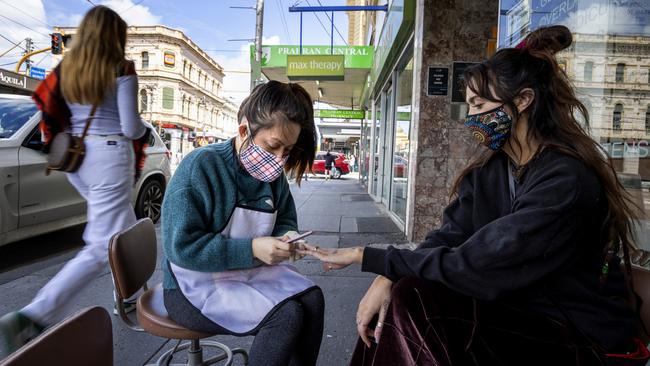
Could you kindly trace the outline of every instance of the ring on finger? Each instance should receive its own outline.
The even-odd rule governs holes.
[[[383,325],[383,322],[377,322],[377,323],[376,327],[379,328],[383,327],[384,323]]]

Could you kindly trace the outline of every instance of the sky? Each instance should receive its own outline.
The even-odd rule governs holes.
[[[234,9],[230,7],[255,7],[257,0],[53,0],[0,0],[0,55],[16,44],[24,46],[24,39],[29,37],[34,40],[36,49],[48,47],[53,26],[77,26],[84,15],[94,4],[109,6],[120,14],[129,25],[146,25],[159,24],[181,30],[225,68],[224,96],[231,97],[238,102],[248,94],[250,76],[240,71],[250,71],[249,43],[228,41],[232,39],[252,39],[255,35],[255,11],[251,9]],[[265,0],[263,44],[299,44],[300,18],[299,13],[288,13],[288,7],[293,6],[345,5],[345,0]],[[320,45],[330,44],[330,20],[326,14],[319,13],[318,18],[312,13],[305,13],[303,17],[303,44]],[[335,13],[334,45],[345,45],[347,41],[347,14]],[[0,58],[0,68],[13,70],[22,52],[21,48],[15,48]],[[32,57],[34,64],[47,69],[52,67],[51,58],[48,53]]]

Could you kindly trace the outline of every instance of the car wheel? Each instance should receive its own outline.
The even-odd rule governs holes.
[[[335,179],[340,179],[342,174],[341,173],[341,169],[337,168],[336,167],[332,173],[332,178]]]
[[[161,182],[155,179],[151,179],[144,184],[139,192],[135,210],[138,219],[147,217],[151,219],[154,224],[160,219],[162,204],[164,196],[164,188]]]

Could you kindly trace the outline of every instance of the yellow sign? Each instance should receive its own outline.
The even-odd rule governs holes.
[[[171,51],[165,51],[164,54],[164,64],[167,66],[173,67],[175,64],[175,54]]]

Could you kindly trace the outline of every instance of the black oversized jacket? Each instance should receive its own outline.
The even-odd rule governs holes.
[[[638,318],[627,302],[628,294],[627,286],[618,263],[612,263],[608,280],[604,287],[598,282],[604,261],[602,224],[606,213],[607,202],[596,174],[577,159],[547,148],[534,160],[530,162],[516,189],[516,198],[511,201],[508,181],[507,156],[502,152],[498,153],[483,167],[475,169],[462,180],[458,196],[444,211],[442,227],[428,234],[425,241],[414,251],[391,248],[387,250],[365,248],[362,270],[383,275],[395,281],[403,277],[413,276],[441,283],[454,290],[477,299],[501,301],[563,320],[568,319],[601,346],[612,348],[629,341],[636,333]]]

